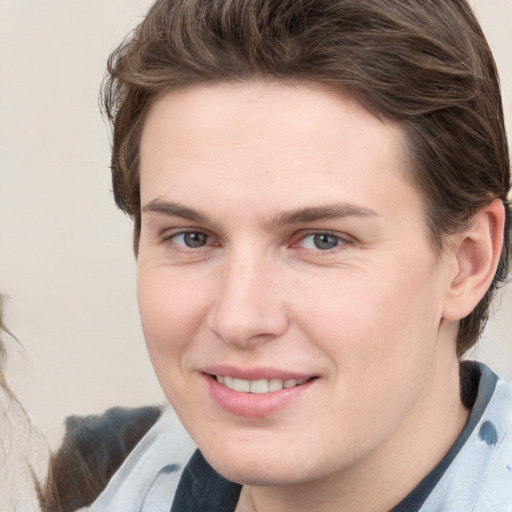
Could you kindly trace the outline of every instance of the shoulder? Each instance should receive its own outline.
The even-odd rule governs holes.
[[[183,470],[196,448],[194,444],[172,410],[167,407],[157,421],[137,444],[112,477],[104,490],[90,508],[90,512],[152,512],[156,510],[170,510],[174,495],[182,474]]]
[[[512,510],[512,384],[496,377],[485,365],[479,365],[482,373],[480,380],[477,400],[470,416],[469,422],[471,426],[464,444],[425,503],[421,511],[454,510],[471,510],[501,512]],[[487,395],[486,401],[481,399]]]

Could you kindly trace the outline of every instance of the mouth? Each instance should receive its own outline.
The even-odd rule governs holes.
[[[280,391],[283,389],[290,389],[301,385],[316,378],[317,377],[313,377],[298,379],[276,379],[278,378],[249,380],[220,375],[211,375],[217,382],[227,388],[238,392],[260,394],[266,394]]]
[[[314,384],[320,377],[267,368],[261,368],[243,369],[225,366],[218,366],[214,368],[203,369],[203,375],[206,379],[210,395],[216,403],[229,413],[238,417],[253,418],[268,417],[287,407],[315,388]]]

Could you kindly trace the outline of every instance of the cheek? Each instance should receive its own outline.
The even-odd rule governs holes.
[[[321,288],[322,293],[311,294],[303,301],[309,303],[309,308],[304,310],[301,330],[307,332],[307,337],[329,358],[332,370],[328,375],[328,387],[337,403],[331,424],[353,434],[355,439],[363,446],[372,439],[388,435],[414,405],[429,379],[429,371],[436,357],[436,343],[439,318],[437,302],[440,297],[427,291],[429,278],[413,273],[409,276],[405,273],[405,280],[390,278],[393,270],[395,277],[404,276],[404,269],[391,269],[385,278],[354,276],[340,278],[329,285],[326,280]],[[307,293],[306,286],[302,292]]]
[[[139,263],[137,275],[137,294],[142,326],[149,353],[156,371],[182,363],[180,355],[186,351],[194,337],[204,312],[204,294],[198,284],[191,279],[187,279],[168,269],[155,268]]]
[[[390,264],[382,266],[381,272],[354,272],[328,279],[313,288],[306,286],[295,295],[303,297],[301,316],[305,321],[301,327],[329,354],[340,373],[362,371],[366,374],[373,370],[377,374],[382,374],[387,364],[396,369],[416,365],[435,342],[440,320],[441,302],[439,292],[432,289],[433,271],[419,272],[415,264],[395,266]]]
[[[137,293],[142,326],[148,351],[155,373],[167,399],[177,413],[183,417],[187,409],[183,410],[183,406],[192,401],[187,398],[190,394],[190,374],[187,370],[187,360],[194,346],[204,309],[202,305],[204,295],[194,281],[178,275],[170,269],[146,266],[139,264],[137,275]]]

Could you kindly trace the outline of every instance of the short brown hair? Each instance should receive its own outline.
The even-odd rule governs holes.
[[[424,197],[428,225],[434,250],[441,251],[445,235],[465,230],[476,212],[496,198],[504,202],[507,213],[504,249],[491,287],[472,313],[460,322],[457,343],[459,357],[476,342],[487,320],[489,306],[497,285],[506,278],[509,264],[510,234],[510,208],[506,201],[510,185],[510,165],[497,72],[491,52],[475,16],[465,0],[262,0],[158,0],[133,33],[111,54],[103,89],[103,105],[113,127],[112,170],[114,194],[117,205],[135,220],[134,246],[137,251],[140,228],[139,149],[144,121],[152,100],[172,89],[202,83],[243,81],[257,78],[317,82],[349,91],[364,106],[376,115],[399,123],[406,133],[413,162],[412,181]]]

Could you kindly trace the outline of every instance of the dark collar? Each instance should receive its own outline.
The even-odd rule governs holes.
[[[238,501],[242,486],[234,483],[224,478],[211,467],[204,458],[200,451],[196,450],[192,457],[185,468],[180,479],[171,510],[171,512],[234,512]]]

